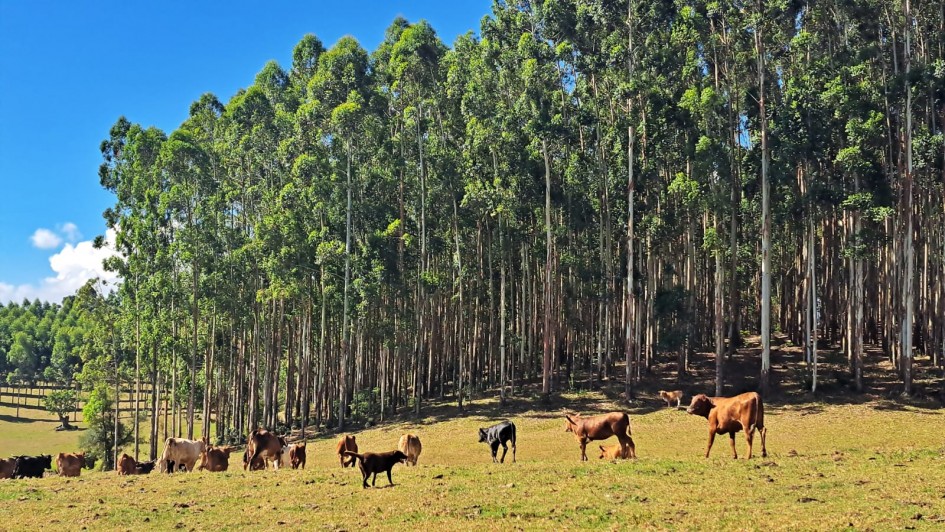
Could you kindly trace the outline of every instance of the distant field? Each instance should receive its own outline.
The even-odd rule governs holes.
[[[727,438],[719,438],[709,461],[702,458],[707,433],[705,420],[653,405],[630,413],[639,460],[614,463],[593,460],[582,465],[574,437],[564,432],[560,412],[534,409],[532,403],[519,399],[511,407],[519,436],[518,463],[492,464],[487,446],[476,443],[476,428],[499,419],[494,401],[477,401],[467,417],[457,417],[450,406],[431,409],[431,416],[419,423],[401,423],[355,432],[362,450],[392,450],[401,432],[416,432],[424,443],[419,468],[394,467],[394,488],[378,477],[378,489],[362,490],[357,470],[341,470],[333,453],[334,437],[310,440],[308,468],[304,471],[243,473],[237,456],[230,472],[120,478],[113,473],[87,473],[80,479],[49,478],[20,481],[0,481],[0,500],[15,502],[0,505],[3,526],[108,529],[178,528],[204,530],[284,525],[292,528],[477,529],[599,528],[718,529],[931,529],[945,526],[945,416],[938,410],[913,408],[885,402],[850,405],[809,404],[767,408],[769,459],[731,460]],[[565,396],[561,402],[587,414],[615,407],[598,394]],[[31,425],[25,438],[38,447],[42,435]],[[21,428],[5,421],[0,428],[8,439]],[[744,437],[738,436],[738,450],[744,457]]]

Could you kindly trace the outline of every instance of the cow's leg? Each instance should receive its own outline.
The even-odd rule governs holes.
[[[735,439],[736,433],[733,431],[729,433],[730,439],[730,443],[734,459],[737,459],[737,455]]]
[[[705,458],[708,458],[710,456],[710,452],[713,445],[716,433],[714,429],[710,429],[709,434],[709,438],[705,455]]]
[[[763,427],[759,430],[760,437],[761,435],[762,451],[762,456],[763,458],[767,457],[766,446],[766,429],[767,428]]]
[[[752,458],[753,439],[754,433],[754,429],[750,430],[746,430],[746,438],[748,446],[748,454],[747,458],[750,459]]]
[[[627,447],[629,451],[629,456],[627,457],[631,458],[636,459],[635,445],[632,438],[628,434],[627,439]]]
[[[503,453],[500,460],[500,463],[504,463],[504,460],[506,456],[508,449],[506,442],[502,442],[501,445],[503,449]]]
[[[586,454],[586,448],[587,440],[585,439],[581,439],[580,441],[581,455],[581,461],[586,461],[588,460]]]
[[[498,442],[497,440],[490,443],[491,451],[492,455],[493,463],[497,463],[497,453],[499,445],[499,440]]]

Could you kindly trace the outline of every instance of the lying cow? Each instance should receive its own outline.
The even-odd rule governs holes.
[[[0,479],[12,478],[15,465],[15,456],[10,458],[0,460]]]
[[[405,434],[401,436],[397,448],[407,456],[406,465],[416,466],[418,458],[422,450],[422,446],[418,437],[412,434]]]
[[[244,455],[244,470],[250,468],[251,464],[255,470],[258,459],[263,460],[263,470],[267,462],[272,464],[274,470],[278,470],[281,459],[282,449],[285,444],[285,440],[264,429],[257,428],[253,430],[248,439],[246,452]]]
[[[336,448],[336,452],[338,456],[342,467],[355,467],[357,460],[353,455],[346,455],[345,452],[358,453],[358,448],[355,436],[351,435],[343,435],[338,441]]]
[[[19,456],[15,457],[15,461],[13,473],[13,478],[42,478],[45,470],[51,469],[52,463],[52,459],[51,455],[41,455],[37,457],[29,456]]]
[[[164,472],[171,473],[183,467],[188,472],[192,471],[197,461],[208,445],[206,440],[192,440],[172,437],[167,439],[165,443],[165,447],[161,457],[158,462],[158,468],[160,472]]]
[[[628,458],[629,452],[629,447],[618,444],[605,447],[603,446],[599,446],[601,452],[599,458],[600,459],[616,460],[617,459],[624,459]]]
[[[56,463],[59,476],[68,477],[76,477],[80,476],[81,469],[85,466],[85,452],[76,454],[72,453],[59,453]]]
[[[496,458],[498,449],[500,445],[503,449],[502,459],[497,461],[503,464],[508,450],[507,442],[511,442],[513,454],[513,464],[516,460],[516,428],[513,422],[508,421],[504,421],[500,423],[487,428],[479,428],[479,443],[484,442],[490,445],[492,455],[493,463],[497,462]]]
[[[624,412],[611,412],[606,414],[585,418],[575,415],[566,415],[565,431],[573,433],[579,442],[581,450],[581,461],[587,461],[586,446],[588,441],[607,439],[612,436],[616,436],[621,446],[626,447],[630,458],[636,458],[635,446],[630,433],[630,424],[629,415]]]
[[[730,398],[720,397],[709,397],[703,394],[694,396],[687,410],[689,414],[696,415],[707,418],[709,422],[709,438],[705,458],[709,457],[716,434],[729,434],[733,458],[737,459],[737,455],[735,443],[735,434],[744,429],[748,446],[748,459],[752,458],[753,432],[757,429],[761,437],[762,447],[762,457],[766,457],[766,429],[764,425],[764,411],[762,399],[757,392],[748,392]]]
[[[220,447],[214,447],[210,446],[205,449],[201,456],[201,464],[199,467],[200,470],[206,470],[212,472],[221,472],[227,470],[230,453],[236,449],[230,446]]]

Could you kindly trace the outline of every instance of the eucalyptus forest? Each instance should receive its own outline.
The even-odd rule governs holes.
[[[256,427],[340,427],[422,410],[432,400],[463,404],[476,396],[551,395],[564,390],[610,386],[631,403],[660,360],[682,382],[696,354],[714,360],[716,396],[731,386],[726,359],[750,336],[760,337],[758,389],[772,386],[772,341],[776,336],[804,349],[798,367],[810,392],[817,392],[819,347],[842,352],[853,392],[860,391],[867,348],[889,361],[904,394],[913,394],[916,372],[943,372],[945,343],[945,4],[939,1],[835,0],[724,2],[709,0],[496,0],[478,30],[445,44],[427,21],[394,20],[373,52],[348,36],[329,46],[306,34],[292,50],[292,65],[265,64],[249,85],[226,102],[206,93],[190,105],[188,118],[171,133],[118,118],[101,144],[100,184],[115,196],[104,216],[119,254],[107,263],[123,280],[113,292],[92,282],[61,306],[25,302],[0,308],[0,362],[11,379],[46,379],[90,389],[129,389],[136,395],[133,440],[149,443],[152,460],[166,435],[244,435]]]

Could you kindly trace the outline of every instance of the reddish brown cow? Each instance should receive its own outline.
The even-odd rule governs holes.
[[[80,476],[81,469],[85,464],[85,452],[81,453],[59,453],[57,460],[57,468],[59,476],[70,477],[76,477]]]
[[[576,415],[572,416],[566,414],[566,432],[572,432],[579,442],[581,449],[581,461],[587,461],[586,446],[588,441],[603,440],[613,436],[617,437],[621,446],[627,448],[629,458],[636,458],[635,445],[630,434],[630,424],[629,415],[624,412],[611,412],[606,414],[585,418]]]
[[[230,454],[235,448],[227,446],[225,447],[208,447],[201,455],[201,464],[198,469],[214,472],[220,472],[228,470],[228,460]]]
[[[600,459],[607,459],[611,460],[622,459],[627,459],[628,448],[619,444],[617,445],[612,445],[607,447],[599,446],[601,452],[599,458]]]
[[[129,475],[133,475],[137,472],[135,471],[136,461],[132,457],[124,453],[123,453],[120,458],[116,469],[119,476]]]
[[[12,478],[15,465],[15,458],[9,458],[0,460],[0,479]]]
[[[338,441],[336,449],[342,467],[355,467],[357,460],[353,455],[345,455],[346,450],[352,453],[358,453],[358,448],[355,436],[351,435],[343,435]]]
[[[290,464],[293,469],[305,469],[306,457],[306,442],[301,442],[289,446],[289,456]]]
[[[687,410],[689,414],[697,415],[707,418],[709,422],[709,438],[705,458],[709,456],[716,434],[729,434],[734,459],[738,459],[735,444],[735,434],[744,429],[748,445],[748,459],[752,457],[753,432],[757,429],[761,437],[762,447],[762,457],[766,457],[766,429],[764,425],[764,412],[762,399],[757,392],[748,392],[730,398],[720,397],[709,397],[703,394],[694,396]]]
[[[244,456],[244,469],[249,468],[251,463],[255,471],[257,461],[262,458],[265,469],[265,462],[271,462],[274,470],[278,470],[279,464],[281,460],[282,449],[285,444],[283,439],[264,429],[257,428],[250,435],[247,444],[246,454]]]

